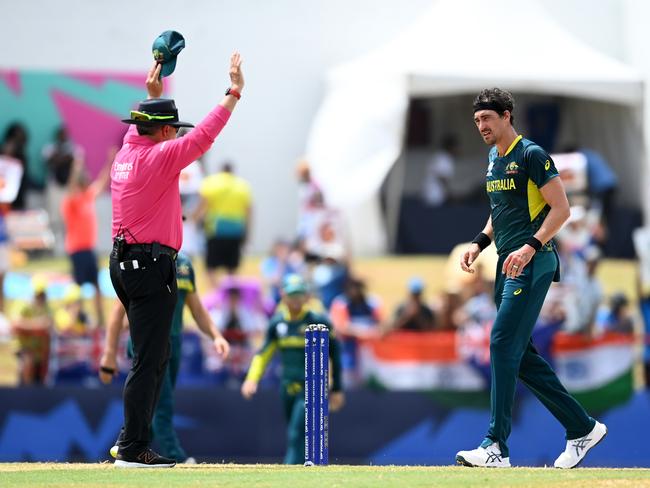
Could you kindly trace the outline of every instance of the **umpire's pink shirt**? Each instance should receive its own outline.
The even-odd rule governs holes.
[[[138,135],[135,126],[130,127],[125,136],[122,147],[116,156],[111,169],[111,192],[113,213],[112,228],[112,237],[116,237],[121,226],[128,243],[150,243],[155,241],[178,250],[182,243],[182,214],[179,190],[179,175],[181,170],[207,152],[230,117],[230,111],[219,105],[187,135],[174,140],[156,143],[147,137]]]

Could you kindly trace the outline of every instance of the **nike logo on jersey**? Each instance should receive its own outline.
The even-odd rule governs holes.
[[[522,289],[520,288],[516,290],[512,294],[516,296],[522,293]]]

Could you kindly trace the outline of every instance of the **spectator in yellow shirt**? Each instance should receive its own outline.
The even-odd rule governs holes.
[[[217,273],[220,268],[224,268],[229,275],[235,274],[239,266],[241,257],[241,250],[248,236],[252,201],[250,188],[247,182],[233,173],[233,165],[225,162],[220,172],[209,176],[204,179],[199,190],[201,201],[195,215],[197,219],[203,219],[207,246],[206,259],[206,266],[212,288],[217,288]]]

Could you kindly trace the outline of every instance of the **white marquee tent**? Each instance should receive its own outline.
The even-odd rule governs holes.
[[[307,147],[307,153],[315,174],[331,204],[343,209],[349,220],[352,242],[356,252],[368,254],[384,252],[387,248],[385,223],[380,211],[378,191],[386,176],[402,153],[409,98],[472,94],[487,86],[502,86],[516,93],[549,94],[605,102],[618,106],[616,123],[612,124],[617,146],[624,151],[635,151],[626,158],[639,168],[645,151],[640,147],[643,86],[641,77],[631,68],[594,50],[558,26],[535,0],[439,0],[429,11],[391,43],[360,59],[340,66],[328,73],[326,94],[312,127]],[[586,117],[609,117],[606,112],[594,112]],[[632,180],[639,182],[638,171]]]

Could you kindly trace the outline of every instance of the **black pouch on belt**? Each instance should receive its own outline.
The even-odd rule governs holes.
[[[113,247],[113,252],[112,254],[120,261],[123,259],[125,242],[126,242],[125,238],[122,235],[115,237]]]
[[[154,261],[157,261],[160,256],[161,250],[161,246],[159,242],[156,241],[152,243],[151,248],[151,257],[152,257]]]

